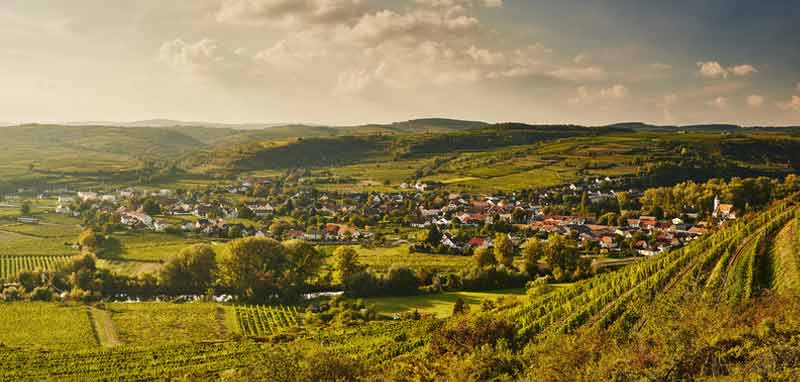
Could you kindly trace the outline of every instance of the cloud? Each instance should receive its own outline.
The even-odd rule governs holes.
[[[670,65],[658,62],[657,62],[650,65],[651,68],[658,71],[664,71],[672,69],[672,66]]]
[[[708,61],[706,62],[698,62],[697,64],[700,76],[708,78],[726,78],[731,75],[736,76],[747,76],[757,72],[757,70],[753,65],[746,64],[737,65],[729,68],[723,67],[718,61]]]
[[[622,99],[626,97],[628,90],[625,86],[617,84],[609,88],[605,89],[601,89],[600,93],[600,97],[604,99]]]
[[[795,111],[800,112],[800,96],[794,95],[793,95],[791,99],[787,102],[783,103],[779,103],[778,106],[781,110],[790,111]]]
[[[752,108],[760,108],[763,104],[765,100],[763,96],[755,94],[753,94],[746,97],[746,103]]]
[[[607,73],[602,67],[596,66],[590,66],[586,67],[564,67],[555,69],[545,73],[549,76],[560,80],[576,82],[595,81],[603,80],[607,77]]]
[[[334,24],[351,22],[364,12],[364,5],[362,0],[224,0],[215,13],[216,19],[220,22],[237,24],[258,25],[276,24],[282,26],[307,26],[319,24]]]
[[[727,108],[728,104],[728,97],[719,96],[714,99],[708,102],[707,103],[708,106],[713,107],[719,109],[723,109]]]
[[[628,88],[618,83],[607,88],[602,88],[598,90],[593,90],[586,86],[579,86],[576,90],[576,96],[568,100],[568,104],[574,105],[583,104],[587,104],[602,101],[620,100],[625,98],[628,93]]]
[[[731,68],[730,67],[730,71],[733,75],[738,76],[746,76],[757,72],[756,68],[751,65],[747,64],[743,65],[738,65]]]
[[[724,78],[728,76],[728,71],[717,62],[715,61],[711,61],[707,62],[698,62],[697,65],[699,68],[699,72],[701,76],[709,78]]]
[[[504,3],[504,0],[481,0],[480,3],[483,7],[491,8],[502,7]]]
[[[214,41],[208,38],[203,38],[193,43],[188,43],[180,38],[163,43],[159,50],[157,60],[166,64],[174,70],[180,72],[194,72],[202,69],[214,63],[222,61],[224,59],[217,54],[217,46]]]

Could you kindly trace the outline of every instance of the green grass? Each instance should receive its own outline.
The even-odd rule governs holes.
[[[114,260],[148,262],[160,262],[167,259],[171,255],[178,253],[184,248],[192,244],[201,243],[211,243],[211,241],[205,238],[186,238],[182,236],[163,233],[141,232],[134,232],[122,232],[113,234],[110,239],[105,242],[103,251],[100,257],[109,260]]]
[[[115,303],[107,305],[118,337],[124,344],[147,345],[169,343],[206,341],[227,339],[229,335],[226,323],[226,317],[227,311],[221,305],[210,303],[193,303],[177,304],[153,302],[145,303]]]
[[[69,348],[75,348],[97,346],[97,341],[93,333],[86,306],[76,305],[65,305],[53,303],[37,302],[15,303],[0,303],[0,343],[14,347]]]
[[[45,239],[2,230],[0,228],[0,255],[33,256],[73,255],[79,252],[75,249],[71,248],[68,244],[75,241],[76,237],[51,238]]]
[[[448,255],[442,255],[419,253],[409,253],[407,244],[393,247],[377,247],[369,248],[361,246],[355,247],[359,255],[359,261],[373,269],[380,272],[384,272],[393,266],[399,266],[411,268],[416,270],[423,269],[432,269],[457,271],[467,267],[472,264],[472,260],[470,256]]]
[[[450,292],[403,297],[390,297],[372,298],[364,299],[365,303],[370,304],[374,304],[380,313],[385,314],[392,314],[417,310],[421,313],[435,314],[439,318],[451,316],[453,306],[458,298],[462,298],[470,307],[470,309],[479,309],[482,302],[486,300],[495,300],[501,297],[512,296],[524,296],[525,292],[523,289],[511,289],[509,290],[503,290],[484,292]]]

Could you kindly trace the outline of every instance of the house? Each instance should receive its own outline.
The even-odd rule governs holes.
[[[614,236],[602,236],[600,239],[600,244],[601,248],[610,249],[617,248],[617,244],[614,240]]]
[[[736,219],[736,215],[733,204],[721,204],[718,198],[715,195],[714,204],[714,210],[712,214],[713,217],[724,220],[732,220]]]
[[[154,219],[150,216],[144,213],[140,212],[123,212],[120,217],[120,223],[128,226],[134,228],[141,228],[154,229]]]

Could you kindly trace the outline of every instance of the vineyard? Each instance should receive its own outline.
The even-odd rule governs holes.
[[[82,350],[35,352],[0,346],[0,381],[47,380],[55,377],[59,380],[125,380],[148,381],[177,379],[200,380],[217,380],[236,370],[258,368],[270,362],[289,361],[285,348],[277,345],[259,344],[245,339],[244,341],[194,342],[178,344],[155,344],[147,346],[123,346],[105,349],[91,348]],[[430,340],[427,334],[436,321],[380,321],[349,328],[330,329],[297,340],[296,346],[306,349],[323,349],[337,355],[350,357],[366,365],[380,366],[397,357],[419,351]]]
[[[701,289],[703,300],[711,304],[726,303],[743,304],[760,291],[773,285],[794,286],[798,280],[797,251],[788,250],[774,262],[773,239],[778,232],[788,225],[794,225],[798,210],[792,201],[782,201],[747,221],[741,220],[715,234],[696,240],[686,247],[630,265],[616,272],[603,274],[577,283],[572,287],[542,296],[515,310],[512,314],[520,326],[520,333],[530,338],[542,338],[575,331],[582,327],[597,327],[608,328],[617,325],[629,325],[642,316],[642,309],[657,300],[664,301],[681,295],[684,291]]]
[[[54,270],[58,264],[63,263],[69,260],[69,256],[0,256],[0,281],[8,281],[14,278],[20,271],[49,270]]]
[[[236,316],[240,331],[244,336],[259,337],[280,333],[292,328],[297,328],[301,326],[302,322],[301,314],[296,307],[276,306],[248,305],[235,306]]]

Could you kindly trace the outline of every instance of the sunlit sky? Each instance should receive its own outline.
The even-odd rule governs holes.
[[[354,124],[436,117],[539,123],[574,123],[595,125],[623,121],[641,121],[659,124],[685,124],[714,122],[759,125],[800,124],[800,6],[794,0],[748,1],[698,0],[643,1],[636,0],[173,0],[3,0],[0,4],[0,122],[127,121],[155,118],[224,122],[295,122],[333,124]]]

